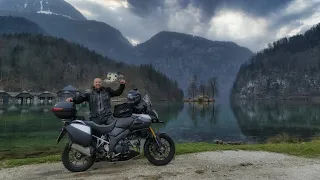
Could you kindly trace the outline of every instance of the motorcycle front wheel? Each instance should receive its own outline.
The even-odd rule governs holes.
[[[66,169],[67,169],[72,172],[80,172],[85,171],[91,167],[94,164],[95,160],[95,156],[87,157],[79,152],[71,148],[72,143],[70,142],[68,143],[67,143],[62,154],[62,162]]]
[[[173,158],[175,154],[175,146],[174,142],[171,137],[170,137],[166,134],[160,134],[159,137],[161,144],[159,147],[156,142],[153,138],[148,139],[145,144],[144,149],[144,154],[148,161],[154,165],[160,166],[168,164]]]

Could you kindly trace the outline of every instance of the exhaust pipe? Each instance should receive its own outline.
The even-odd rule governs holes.
[[[76,144],[73,143],[71,147],[73,149],[87,156],[91,156],[91,148],[89,147],[84,147],[80,145]]]

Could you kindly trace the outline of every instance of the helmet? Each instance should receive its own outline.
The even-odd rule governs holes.
[[[141,94],[136,89],[129,91],[129,92],[127,96],[127,101],[128,103],[139,104],[141,100]]]

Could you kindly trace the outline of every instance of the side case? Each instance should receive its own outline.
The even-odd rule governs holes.
[[[69,124],[66,128],[70,139],[73,143],[81,145],[85,147],[91,146],[90,145],[92,141],[91,128],[88,126],[76,123]]]

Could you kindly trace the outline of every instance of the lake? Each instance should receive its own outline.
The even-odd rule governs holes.
[[[212,142],[217,139],[225,141],[242,141],[248,143],[263,143],[269,138],[281,133],[285,133],[308,140],[320,133],[320,104],[311,104],[300,102],[281,103],[271,102],[262,102],[240,101],[232,104],[224,103],[206,104],[190,103],[177,103],[173,104],[165,103],[156,103],[153,107],[157,110],[160,117],[165,123],[152,125],[158,131],[163,131],[169,134],[177,142]],[[54,116],[50,110],[51,106],[12,106],[0,106],[0,160],[14,157],[18,158],[40,156],[60,152],[67,139],[65,137],[63,143],[56,145],[56,140],[62,125],[61,121]],[[79,107],[78,108],[79,115],[88,116],[89,112],[87,107]]]

